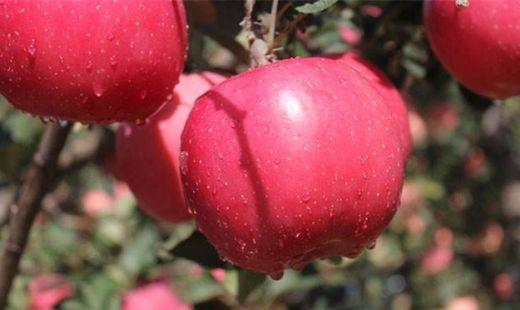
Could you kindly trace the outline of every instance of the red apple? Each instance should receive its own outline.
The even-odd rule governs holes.
[[[163,280],[157,280],[157,281],[147,284],[125,294],[123,298],[122,309],[125,310],[143,310],[147,309],[168,310],[188,310],[193,308],[190,305],[182,301],[172,290],[167,282]]]
[[[141,122],[163,104],[177,82],[186,56],[187,37],[184,7],[181,0],[134,1],[130,0],[111,1],[107,0],[93,1],[49,0],[29,1],[5,0],[0,2],[0,91],[15,107],[46,119],[72,120],[87,123],[105,123],[124,120]]]
[[[405,159],[412,152],[412,142],[411,138],[408,111],[405,103],[399,92],[389,79],[385,75],[385,74],[372,64],[362,59],[361,57],[354,53],[346,53],[342,54],[330,55],[329,57],[340,61],[348,65],[360,73],[365,78],[369,80],[383,98],[384,101],[390,109],[394,118],[396,119],[402,145],[404,149]]]
[[[181,185],[179,167],[180,138],[186,120],[196,98],[216,84],[224,80],[224,76],[215,73],[206,72],[194,74],[181,75],[179,84],[176,88],[174,98],[156,113],[152,115],[144,126],[138,126],[134,124],[122,124],[117,133],[115,157],[116,167],[116,176],[126,182],[139,201],[143,210],[157,219],[174,222],[186,220],[191,217],[185,206]]]
[[[499,1],[479,0],[469,0],[467,7],[462,1],[450,0],[426,0],[424,4],[424,21],[427,35],[433,50],[446,69],[465,86],[477,93],[488,97],[502,99],[520,94],[520,6],[518,0],[503,0]]]
[[[342,255],[355,258],[365,247],[370,247],[395,213],[403,180],[403,155],[396,123],[390,110],[369,82],[348,66],[339,66],[337,61],[321,58],[284,60],[245,72],[214,87],[198,99],[189,117],[182,135],[181,169],[186,199],[200,230],[217,249],[222,258],[245,268],[280,278],[285,268],[299,269],[316,258]]]
[[[71,284],[69,284],[63,276],[59,274],[44,274],[31,279],[28,285],[28,289],[30,297],[28,309],[33,310],[50,310],[54,309],[62,302],[67,299],[72,297],[74,293],[74,289]]]

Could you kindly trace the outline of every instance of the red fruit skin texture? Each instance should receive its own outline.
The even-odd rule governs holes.
[[[179,84],[176,88],[173,99],[168,102],[156,113],[151,116],[145,125],[140,126],[130,123],[122,123],[117,131],[115,157],[116,167],[115,171],[118,178],[126,182],[140,203],[140,207],[148,214],[156,219],[172,222],[178,222],[190,219],[192,217],[185,206],[180,176],[179,165],[180,141],[183,128],[189,113],[196,99],[213,86],[223,81],[227,78],[217,73],[207,72],[187,74],[181,75]]]
[[[165,0],[145,1],[126,0],[114,1],[109,0],[91,1],[47,0],[30,1],[20,0],[5,0],[0,2],[0,92],[17,108],[38,116],[62,120],[80,121],[84,123],[108,123],[114,121],[142,121],[162,105],[178,80],[186,57],[187,41],[186,19],[182,0]]]
[[[331,55],[327,57],[343,62],[357,71],[372,84],[383,98],[385,102],[390,109],[394,118],[396,119],[402,146],[404,150],[405,160],[406,160],[412,150],[412,144],[408,112],[405,102],[397,89],[384,73],[374,65],[363,59],[355,53],[346,53],[342,54]]]
[[[463,84],[476,93],[490,98],[503,99],[520,94],[520,0],[502,0],[498,1],[480,0],[470,0],[468,7],[457,7],[456,1],[434,0],[428,0],[423,3],[424,23],[428,39],[434,52],[447,71]]]
[[[346,66],[338,66],[336,61],[322,58],[298,59],[294,58],[247,71],[216,86],[198,99],[189,117],[182,135],[181,150],[181,172],[188,206],[195,217],[199,229],[216,248],[222,258],[247,269],[267,274],[276,279],[281,277],[285,268],[301,269],[309,262],[317,258],[340,255],[350,257],[356,257],[366,246],[370,247],[395,213],[403,180],[403,156],[395,121],[380,95],[354,70]]]

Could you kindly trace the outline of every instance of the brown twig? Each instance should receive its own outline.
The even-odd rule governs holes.
[[[28,236],[35,218],[41,207],[41,201],[45,194],[50,190],[52,181],[56,170],[59,155],[66,141],[68,135],[71,128],[70,124],[63,127],[56,124],[49,124],[41,140],[37,151],[33,157],[33,162],[25,177],[25,181],[21,189],[20,195],[16,203],[11,207],[11,213],[8,237],[4,244],[2,255],[0,262],[0,309],[5,309],[12,284],[15,277],[18,271],[19,263],[27,242]]]
[[[278,0],[273,0],[269,25],[267,33],[268,34],[267,43],[264,35],[263,28],[259,24],[254,22],[252,15],[256,0],[246,0],[245,5],[245,17],[241,24],[246,32],[250,47],[249,52],[250,50],[251,67],[256,67],[265,65],[276,60],[276,56],[272,53],[272,46],[270,46],[269,41],[274,42],[276,22]]]
[[[277,15],[278,5],[278,0],[273,0],[271,10],[270,18],[269,31],[267,41],[268,46],[272,49],[273,47],[274,49],[274,43],[276,28]]]

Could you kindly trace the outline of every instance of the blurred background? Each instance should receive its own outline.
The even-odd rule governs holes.
[[[281,1],[280,32],[294,27],[298,30],[280,36],[279,58],[357,51],[384,71],[401,91],[408,104],[414,150],[408,162],[400,210],[373,250],[366,251],[356,260],[321,260],[309,265],[301,272],[287,271],[282,280],[275,281],[241,270],[222,262],[191,222],[174,225],[156,222],[142,213],[128,188],[110,175],[110,156],[116,124],[106,127],[75,125],[64,152],[65,161],[85,157],[64,171],[63,179],[43,201],[43,210],[38,217],[11,296],[9,309],[120,309],[123,300],[161,300],[164,309],[415,309],[520,309],[520,98],[492,102],[463,88],[444,71],[429,49],[422,26],[420,1],[374,1],[346,0],[317,15],[299,15],[287,1]],[[190,26],[190,49],[185,71],[211,70],[234,74],[247,69],[247,56],[240,47],[247,42],[239,24],[243,17],[243,1],[186,1]],[[0,98],[0,240],[5,240],[10,205],[17,194],[23,173],[29,164],[44,128],[41,121],[12,108]],[[270,9],[270,1],[256,5],[257,18],[261,20]]]

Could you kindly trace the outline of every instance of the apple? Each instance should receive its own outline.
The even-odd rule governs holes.
[[[17,108],[41,117],[45,120],[67,120],[88,123],[107,123],[115,121],[133,121],[140,123],[162,105],[178,80],[186,57],[187,43],[186,19],[182,0],[135,1],[131,0],[111,1],[107,0],[91,1],[49,0],[27,1],[5,0],[0,2],[0,92]]]
[[[60,274],[42,274],[42,275],[32,278],[28,284],[29,300],[28,309],[35,310],[51,310],[56,308],[63,301],[72,297],[74,293],[74,287]]]
[[[520,6],[517,0],[503,0],[499,1],[477,0],[464,1],[426,0],[423,7],[425,29],[432,48],[435,53],[448,72],[468,88],[476,93],[490,98],[503,99],[520,94]]]
[[[126,293],[123,297],[122,308],[124,310],[142,310],[146,309],[177,310],[188,310],[193,308],[190,305],[181,300],[172,290],[169,284],[164,280],[160,279],[153,282],[146,284]]]
[[[412,150],[412,143],[410,129],[409,118],[406,104],[401,96],[399,92],[389,79],[374,65],[364,60],[354,52],[349,53],[330,55],[328,57],[342,62],[348,65],[360,73],[365,78],[369,80],[383,98],[384,101],[390,109],[394,118],[396,119],[402,145],[404,149],[405,159],[408,157]]]
[[[337,61],[323,58],[293,58],[253,69],[231,78],[216,86],[199,98],[188,118],[182,135],[180,162],[185,195],[188,206],[194,215],[199,229],[215,247],[223,259],[250,270],[268,274],[275,279],[281,278],[284,268],[302,269],[311,260],[332,256],[356,257],[365,247],[372,247],[376,238],[387,225],[396,211],[403,180],[403,153],[396,122],[390,110],[376,90],[351,67],[339,65]]]
[[[217,73],[207,72],[202,73],[186,74],[181,75],[179,84],[176,88],[172,99],[156,113],[151,116],[145,125],[140,126],[130,123],[124,123],[119,127],[116,138],[115,161],[115,174],[118,178],[127,183],[139,202],[143,210],[156,219],[174,222],[183,221],[191,218],[185,205],[181,185],[179,167],[180,139],[183,128],[189,113],[197,97],[215,85],[227,78]]]

